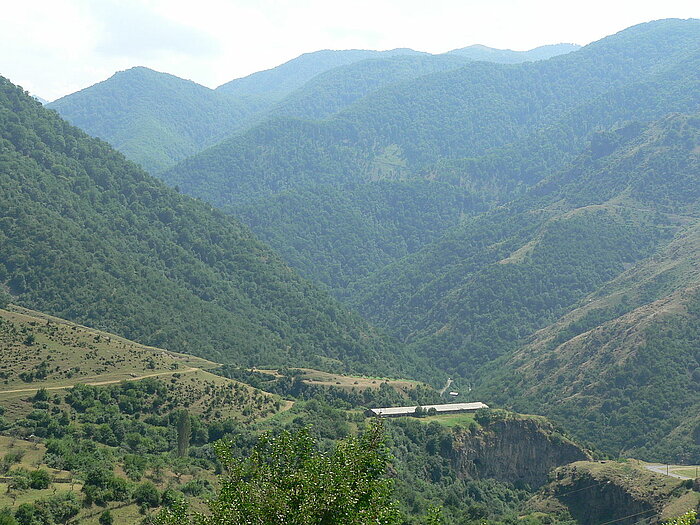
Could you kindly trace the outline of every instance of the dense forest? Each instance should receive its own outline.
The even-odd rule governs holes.
[[[658,118],[672,111],[694,111],[698,105],[698,25],[696,21],[664,21],[637,26],[572,53],[541,62],[508,65],[480,62],[394,84],[365,96],[333,117],[317,122],[296,118],[273,118],[187,160],[161,175],[167,182],[242,217],[266,241],[312,279],[328,283],[336,294],[343,297],[350,280],[344,277],[334,283],[325,268],[341,268],[344,275],[364,278],[366,262],[357,259],[358,244],[342,230],[349,212],[367,217],[363,187],[381,181],[386,194],[396,184],[404,197],[392,200],[388,210],[368,213],[374,223],[357,235],[367,237],[370,245],[384,245],[383,230],[408,223],[427,224],[422,209],[414,207],[426,187],[443,202],[441,214],[451,226],[474,211],[453,195],[464,195],[475,203],[502,204],[566,165],[581,151],[593,130],[616,127],[629,120]],[[313,193],[333,193],[347,197],[354,209],[339,204],[336,217],[318,208]],[[327,264],[309,265],[304,259],[307,249]],[[413,242],[403,256],[426,244]],[[405,192],[406,180],[410,180],[417,193]],[[323,78],[343,73],[332,69]],[[299,204],[288,206],[289,198]],[[336,242],[325,242],[328,235]]]
[[[178,194],[146,174],[103,142],[85,136],[3,78],[0,108],[2,206],[4,210],[0,278],[17,302],[93,326],[105,328],[145,343],[249,365],[299,363],[304,353],[308,363],[322,368],[347,366],[352,361],[370,370],[383,369],[400,355],[396,347],[309,282],[303,280],[248,232],[247,228],[208,205]]]

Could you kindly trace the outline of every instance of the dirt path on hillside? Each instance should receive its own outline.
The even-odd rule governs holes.
[[[138,381],[146,378],[170,375],[177,373],[181,374],[194,372],[202,370],[199,368],[190,367],[187,369],[162,372],[150,374],[146,374],[141,376],[118,379],[102,381],[88,382],[82,382],[69,385],[46,387],[37,387],[20,389],[4,390],[0,390],[0,395],[4,394],[30,392],[35,392],[43,388],[47,390],[58,390],[74,388],[77,384],[83,384],[91,386],[99,386],[119,383],[123,381]]]
[[[450,378],[449,377],[443,389],[441,391],[440,389],[439,395],[442,397],[445,391],[449,390],[448,389],[454,381]]]

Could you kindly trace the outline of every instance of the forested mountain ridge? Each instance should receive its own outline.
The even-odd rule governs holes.
[[[193,154],[221,140],[256,109],[255,104],[244,104],[191,81],[142,67],[136,67],[117,73],[104,81],[50,103],[46,106],[57,111],[72,124],[92,135],[103,139],[149,171],[156,173]]]
[[[334,69],[370,59],[382,59],[396,57],[433,57],[442,56],[404,48],[385,51],[363,50],[323,50],[304,54],[271,69],[254,73],[245,77],[233,80],[215,88],[230,95],[244,97],[260,97],[273,101],[280,101],[318,75],[326,73]],[[443,55],[458,55],[466,59],[502,63],[508,63],[541,60],[576,50],[579,46],[568,44],[554,44],[555,45],[542,46],[526,51],[503,50],[476,45],[450,51]]]
[[[436,242],[365,280],[354,292],[355,307],[402,338],[411,351],[430,358],[440,368],[471,379],[478,396],[526,411],[547,414],[577,435],[611,451],[624,449],[648,459],[663,457],[675,461],[698,461],[696,421],[688,420],[700,401],[696,378],[700,365],[697,342],[698,230],[700,223],[700,117],[676,114],[644,127],[633,123],[619,129],[594,135],[588,148],[569,169],[547,179],[513,203],[468,221]]]
[[[481,45],[473,45],[463,48],[453,50],[446,53],[449,55],[459,55],[477,61],[485,61],[497,63],[517,63],[544,60],[578,50],[581,46],[574,44],[562,44],[545,45],[526,51],[515,51],[508,49],[497,49]]]
[[[220,361],[254,364],[305,363],[323,368],[345,366],[351,362],[375,368],[398,357],[396,349],[356,316],[350,314],[312,284],[300,278],[274,254],[252,236],[246,227],[206,204],[181,195],[157,181],[100,140],[90,138],[23,93],[21,89],[2,78],[0,94],[0,180],[3,215],[1,233],[0,279],[17,303],[98,328],[109,330],[146,344],[212,357]]]
[[[278,102],[316,76],[332,69],[368,59],[404,55],[426,55],[428,54],[410,49],[397,49],[386,51],[364,50],[354,49],[352,50],[322,50],[303,54],[293,59],[273,68],[230,81],[216,88],[220,92],[239,97],[255,97],[262,98],[272,103]]]
[[[333,114],[375,89],[393,83],[433,72],[457,67],[473,59],[462,54],[432,55],[407,49],[397,49],[389,51],[355,50],[337,51],[321,51],[305,54],[277,67],[226,83],[215,90],[166,74],[139,67],[117,73],[109,79],[48,104],[70,122],[92,135],[107,141],[150,172],[157,173],[233,133],[277,115],[291,115],[306,118],[322,118]],[[543,56],[540,48],[524,53],[542,58],[552,53],[564,53],[569,49],[552,46]],[[485,59],[500,61],[499,50],[493,50]]]
[[[258,122],[267,118],[288,116],[309,119],[322,119],[332,116],[368,94],[396,83],[413,79],[437,72],[458,68],[469,62],[468,58],[456,55],[410,54],[371,58],[337,67],[317,75],[281,100],[267,112],[257,117]]]
[[[700,21],[665,20],[634,27],[575,52],[542,62],[514,65],[502,65],[482,62],[397,83],[373,92],[334,117],[320,122],[280,118],[261,124],[187,160],[162,175],[167,182],[243,217],[259,235],[311,279],[324,281],[339,295],[349,283],[420,247],[484,206],[505,202],[565,164],[583,147],[587,136],[598,127],[607,128],[630,119],[655,119],[671,111],[693,111],[700,101],[697,67],[700,62]],[[419,214],[420,191],[436,195],[443,202],[440,220],[436,223]],[[344,200],[357,203],[376,190],[379,180],[386,195],[398,190],[402,196],[369,206],[340,204]],[[358,214],[369,221],[355,238],[341,235],[343,223],[358,222],[351,217]],[[317,192],[338,203],[336,215],[329,211],[318,216]],[[383,233],[391,229],[399,238],[397,251]],[[403,224],[412,225],[416,233],[406,239]],[[324,266],[309,261],[309,253],[317,253]],[[408,185],[417,189],[415,194],[405,191]]]
[[[518,340],[562,315],[586,294],[594,291],[632,264],[651,255],[679,228],[678,215],[697,206],[697,166],[693,150],[697,132],[692,124],[694,117],[669,118],[647,128],[633,124],[594,136],[590,145],[571,168],[543,182],[515,202],[467,221],[424,249],[365,279],[351,293],[355,306],[368,317],[386,325],[424,355],[432,355],[445,370],[455,366],[461,374],[469,376],[479,366],[517,346]],[[674,166],[674,177],[664,173],[664,165]],[[678,133],[681,139],[671,139]]]

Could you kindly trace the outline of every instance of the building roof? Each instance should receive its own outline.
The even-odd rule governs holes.
[[[438,414],[439,413],[466,411],[474,411],[483,408],[488,408],[488,405],[481,402],[471,402],[469,403],[459,403],[432,405],[425,405],[421,407],[426,411],[434,408]],[[417,406],[409,406],[406,407],[373,408],[369,410],[376,415],[383,416],[413,415],[415,413]]]

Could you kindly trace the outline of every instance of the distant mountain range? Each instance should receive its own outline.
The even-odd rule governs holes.
[[[432,55],[407,49],[397,49],[388,51],[354,50],[334,51],[328,50],[305,54],[277,67],[228,82],[214,90],[174,76],[139,67],[116,73],[110,79],[50,103],[49,107],[56,110],[66,119],[92,135],[106,140],[149,171],[157,173],[183,159],[262,119],[275,115],[292,115],[307,118],[322,118],[342,109],[355,100],[382,86],[437,71],[458,67],[471,60],[486,60],[497,62],[536,60],[574,50],[573,45],[546,46],[525,52],[504,51],[481,47],[477,50],[456,50],[452,55]],[[344,67],[358,64],[351,70]],[[337,76],[329,72],[337,69]],[[313,84],[305,88],[306,84],[313,80]]]

